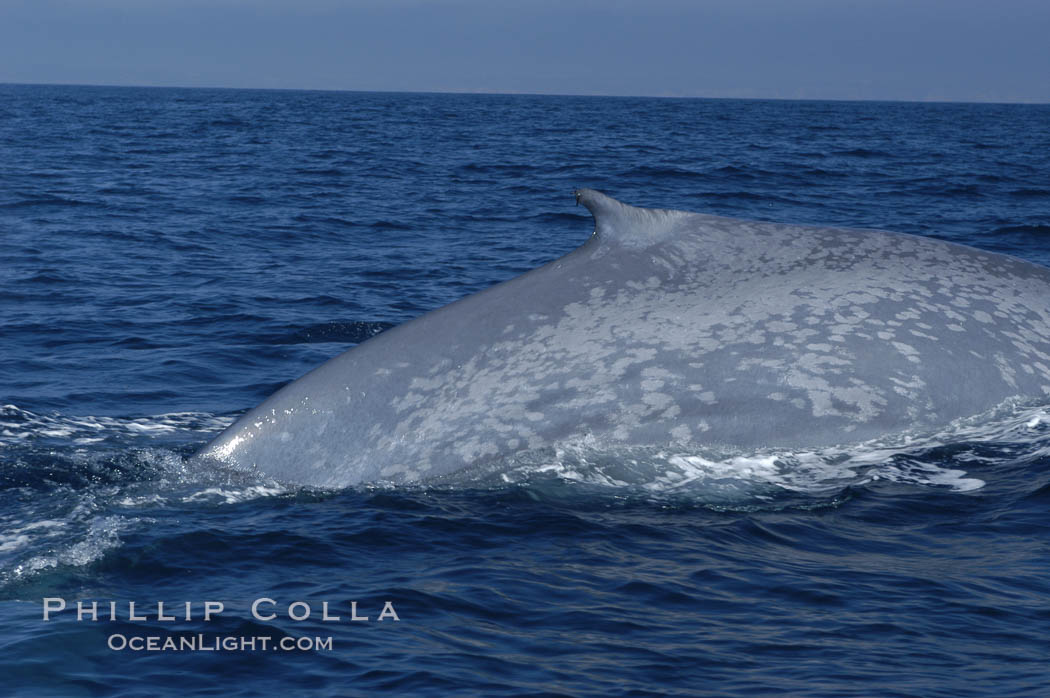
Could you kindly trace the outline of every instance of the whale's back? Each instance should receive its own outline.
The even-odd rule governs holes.
[[[601,445],[709,445],[729,447],[816,447],[863,440],[914,427],[933,427],[986,410],[1013,395],[1040,397],[1050,393],[1050,270],[1020,260],[931,239],[887,232],[783,225],[626,206],[589,189],[578,197],[596,216],[595,234],[581,248],[550,264],[425,315],[357,346],[279,391],[208,445],[202,453],[243,469],[257,468],[279,479],[321,485],[344,485],[379,479],[413,481],[529,450],[565,443]]]

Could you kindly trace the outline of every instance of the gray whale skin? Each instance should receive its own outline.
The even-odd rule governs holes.
[[[279,481],[332,488],[372,481],[413,482],[560,444],[588,444],[611,449],[643,445],[745,449],[808,449],[855,443],[906,430],[944,427],[953,419],[979,414],[1014,396],[1044,401],[1050,392],[1050,269],[1010,257],[909,234],[753,222],[680,211],[635,208],[585,188],[575,195],[594,215],[595,231],[587,242],[564,257],[375,336],[284,387],[207,444],[199,454],[238,470],[253,470]]]

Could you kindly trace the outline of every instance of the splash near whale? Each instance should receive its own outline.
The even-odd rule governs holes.
[[[690,212],[630,207],[591,189],[575,192],[594,217],[595,231],[582,247],[542,267],[431,312],[362,343],[284,387],[218,436],[199,453],[239,470],[254,470],[280,481],[337,487],[372,481],[413,482],[568,442],[604,448],[647,446],[804,449],[856,443],[911,429],[937,429],[956,419],[977,415],[1015,396],[1042,401],[1050,394],[1050,269],[1007,256],[908,234],[745,221]]]

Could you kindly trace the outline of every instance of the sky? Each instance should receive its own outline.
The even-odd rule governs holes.
[[[0,83],[35,83],[404,91],[489,92],[704,97],[1050,102],[1050,0],[397,0],[0,0]]]

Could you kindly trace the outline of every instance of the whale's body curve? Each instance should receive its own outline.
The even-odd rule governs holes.
[[[935,428],[989,409],[1013,396],[1044,399],[1050,392],[1050,269],[1014,258],[928,238],[888,232],[773,224],[676,211],[633,208],[590,189],[576,194],[595,216],[595,232],[584,245],[556,261],[393,328],[343,353],[278,391],[200,451],[236,469],[255,470],[278,480],[320,486],[343,486],[377,480],[418,481],[527,450],[580,441],[605,445],[706,445],[739,448],[814,448],[861,441],[912,428]]]

